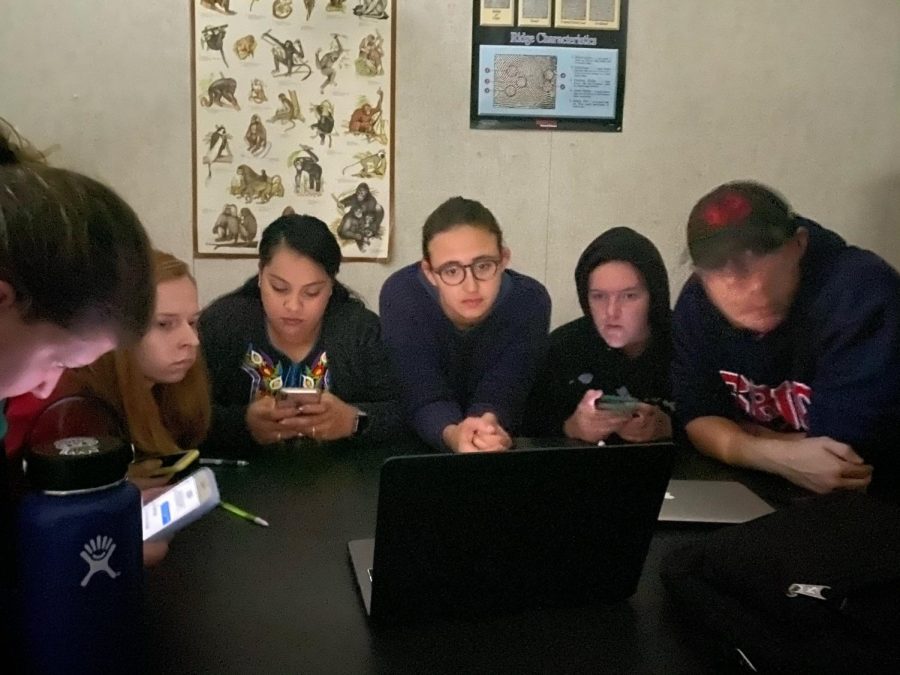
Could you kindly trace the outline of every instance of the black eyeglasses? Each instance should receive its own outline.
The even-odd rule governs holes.
[[[473,277],[479,281],[487,281],[493,279],[496,275],[499,268],[500,258],[481,258],[465,265],[454,262],[447,263],[434,271],[446,285],[451,286],[460,285],[465,279],[467,269],[471,271]]]

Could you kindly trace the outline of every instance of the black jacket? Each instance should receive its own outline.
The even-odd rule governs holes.
[[[256,446],[245,424],[246,408],[253,399],[254,387],[250,374],[242,368],[249,346],[282,364],[284,372],[292,366],[291,360],[271,344],[267,334],[265,316],[255,276],[239,289],[214,301],[201,315],[199,327],[201,343],[210,373],[213,408],[213,422],[208,437],[201,449],[223,454],[236,454]],[[401,432],[402,426],[397,391],[380,337],[379,318],[357,300],[334,294],[326,310],[318,346],[327,353],[330,391],[337,397],[367,413],[369,418],[363,438],[376,442],[393,438]]]
[[[667,272],[659,252],[649,239],[626,227],[617,227],[606,231],[592,242],[581,255],[575,270],[575,283],[580,304],[585,315],[554,330],[550,335],[550,346],[546,365],[530,397],[524,433],[529,436],[563,436],[563,423],[573,413],[587,389],[599,389],[612,395],[624,386],[630,395],[670,411],[671,387],[669,373],[672,351],[670,298]],[[649,320],[651,327],[651,341],[643,354],[632,360],[620,350],[609,347],[597,330],[590,314],[588,299],[588,283],[591,272],[599,265],[611,261],[630,262],[639,270],[650,294]]]

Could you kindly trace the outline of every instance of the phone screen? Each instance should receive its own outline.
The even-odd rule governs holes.
[[[143,506],[143,539],[146,540],[159,532],[173,522],[200,507],[202,500],[196,475],[191,475]]]
[[[595,409],[618,413],[624,415],[629,415],[639,408],[640,400],[627,396],[605,395],[595,400]]]

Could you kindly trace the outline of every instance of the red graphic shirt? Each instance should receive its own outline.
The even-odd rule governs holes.
[[[720,369],[719,374],[729,389],[739,409],[756,422],[772,428],[790,428],[797,431],[809,431],[808,412],[812,394],[812,388],[805,383],[786,380],[774,387],[766,385],[758,385],[744,375]]]

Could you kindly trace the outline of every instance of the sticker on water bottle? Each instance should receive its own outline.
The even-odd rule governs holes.
[[[61,439],[54,442],[54,447],[60,451],[60,455],[69,456],[96,454],[100,452],[99,443],[98,439],[91,437],[68,437],[70,438]]]
[[[83,550],[80,555],[87,563],[89,567],[88,572],[81,582],[80,586],[85,587],[95,574],[102,572],[106,573],[110,578],[114,579],[120,576],[121,572],[116,572],[110,568],[110,559],[116,548],[116,544],[110,536],[98,536],[90,540],[84,545]]]

